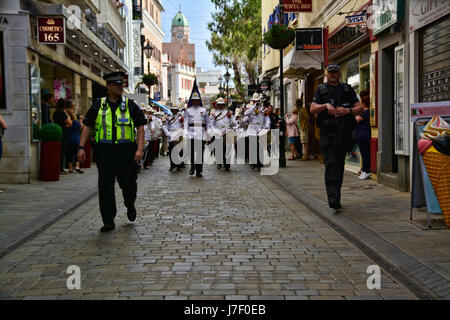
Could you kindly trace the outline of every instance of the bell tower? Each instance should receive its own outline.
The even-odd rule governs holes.
[[[188,20],[186,18],[181,12],[181,9],[177,15],[176,15],[172,21],[172,26],[171,30],[172,38],[172,42],[175,43],[186,42],[187,44],[190,40],[190,29],[188,24]]]

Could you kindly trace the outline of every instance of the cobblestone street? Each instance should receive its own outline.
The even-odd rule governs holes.
[[[214,166],[206,166],[203,178],[190,177],[187,171],[168,173],[167,157],[156,161],[154,165],[139,175],[137,208],[138,217],[135,223],[128,222],[120,193],[117,188],[118,212],[115,231],[105,234],[98,233],[102,225],[98,205],[98,196],[94,197],[0,260],[0,297],[9,299],[218,299],[415,299],[414,295],[402,287],[382,270],[380,290],[367,289],[367,266],[376,264],[361,251],[274,184],[246,166],[233,166],[231,172],[217,171]],[[81,268],[81,290],[69,290],[66,285],[67,275],[66,270],[72,264]]]

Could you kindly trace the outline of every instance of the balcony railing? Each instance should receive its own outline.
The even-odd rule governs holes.
[[[124,47],[126,43],[125,28],[125,20],[120,14],[118,9],[114,5],[112,0],[98,0],[100,3],[100,14],[97,15],[97,22],[105,27],[108,31],[112,33],[117,40],[119,47]]]

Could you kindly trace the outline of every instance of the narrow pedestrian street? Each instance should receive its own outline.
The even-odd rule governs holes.
[[[140,173],[138,180],[137,220],[133,223],[128,222],[119,189],[116,190],[118,206],[115,231],[104,234],[98,232],[102,224],[99,212],[98,197],[94,197],[0,260],[0,297],[6,299],[246,299],[414,299],[417,298],[382,271],[381,276],[381,289],[369,290],[367,286],[368,266],[376,264],[360,250],[281,189],[272,181],[243,165],[233,166],[230,173],[216,170],[215,166],[205,166],[204,178],[189,177],[186,169],[168,174],[167,158],[161,156],[150,169]],[[68,276],[66,269],[71,265],[79,266],[81,271],[81,290],[68,290],[66,284]]]

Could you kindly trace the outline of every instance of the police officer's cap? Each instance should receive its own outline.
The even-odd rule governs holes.
[[[337,71],[339,72],[340,71],[340,67],[339,64],[335,63],[331,63],[333,64],[329,64],[327,67],[327,70],[328,72]]]
[[[103,76],[103,79],[108,83],[118,84],[119,85],[124,83],[124,80],[125,72],[124,72],[118,71],[120,72],[115,72],[107,74]]]

